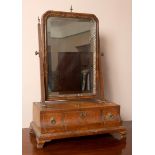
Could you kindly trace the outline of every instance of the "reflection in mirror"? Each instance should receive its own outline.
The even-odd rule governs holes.
[[[47,28],[46,32],[47,40],[47,50],[48,72],[48,95],[51,96],[61,95],[68,94],[86,94],[84,93],[90,94],[94,93],[96,89],[95,87],[96,77],[95,79],[96,57],[96,24],[93,20],[73,18],[51,17],[47,18]]]

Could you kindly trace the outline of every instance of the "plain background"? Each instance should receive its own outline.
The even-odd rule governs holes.
[[[35,56],[34,53],[38,49],[37,18],[41,16],[44,12],[48,10],[65,11],[69,11],[71,4],[73,5],[73,12],[93,13],[97,16],[99,20],[101,45],[101,50],[104,54],[102,65],[103,69],[104,83],[105,98],[120,104],[121,108],[121,115],[123,120],[131,120],[131,104],[132,96],[131,87],[132,83],[131,78],[131,17],[131,0],[79,0],[46,0],[46,2],[41,0],[34,1],[30,0],[24,0],[23,3],[22,28],[22,39],[23,41],[22,46],[23,50],[22,57],[22,107],[22,128],[28,127],[32,119],[32,102],[36,101],[40,101],[40,81],[39,64],[39,60],[38,56]]]
[[[154,5],[155,7],[155,1],[151,0],[133,0],[132,5],[132,104],[133,108],[132,112],[133,124],[133,155],[140,155],[155,154],[154,144],[155,134],[152,132],[155,131],[154,114],[155,105],[154,102],[155,74],[154,70],[155,62],[155,47],[154,43],[155,29],[155,22],[154,18],[155,12]],[[0,56],[0,69],[1,73],[0,80],[0,91],[1,97],[0,106],[1,110],[0,115],[1,126],[0,130],[1,134],[1,139],[0,143],[1,149],[1,154],[10,155],[10,154],[21,155],[22,153],[22,108],[22,7],[21,0],[15,0],[13,1],[7,0],[1,2],[0,9],[0,17],[1,21],[0,28],[0,39],[1,43],[0,48],[1,49]],[[8,43],[8,36],[12,39]],[[95,0],[97,4],[98,1],[99,0]]]

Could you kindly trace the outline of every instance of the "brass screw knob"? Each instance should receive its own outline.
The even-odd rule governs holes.
[[[38,55],[40,53],[37,51],[35,51],[35,55]]]

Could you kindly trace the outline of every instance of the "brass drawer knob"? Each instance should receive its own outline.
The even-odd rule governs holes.
[[[108,119],[106,120],[113,120],[114,119],[114,115],[112,113],[108,113],[106,118]]]
[[[54,117],[52,117],[51,120],[51,124],[54,125],[56,124],[56,121]]]
[[[83,120],[87,115],[87,113],[85,112],[82,112],[81,111],[80,116]]]

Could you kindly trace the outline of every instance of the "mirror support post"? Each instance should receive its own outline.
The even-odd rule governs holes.
[[[45,93],[44,78],[44,72],[43,63],[44,65],[43,60],[44,60],[43,57],[43,50],[42,46],[41,33],[41,26],[39,16],[38,19],[38,37],[39,47],[39,51],[40,65],[40,75],[41,89],[41,101],[44,105],[45,101]]]
[[[98,43],[99,56],[98,60],[99,58],[99,77],[100,85],[99,83],[100,87],[99,90],[100,88],[100,98],[103,99],[104,99],[104,84],[103,80],[102,67],[101,68],[102,64],[102,57],[100,56],[103,56],[103,53],[101,53],[100,48],[100,44],[99,31],[99,24],[97,28]]]

